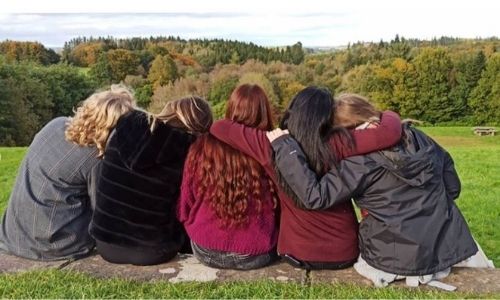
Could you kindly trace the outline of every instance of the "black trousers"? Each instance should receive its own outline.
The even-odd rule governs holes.
[[[296,258],[292,256],[287,254],[280,255],[286,262],[295,267],[304,269],[309,270],[324,270],[322,269],[331,270],[335,270],[347,268],[352,266],[357,260],[357,258],[352,260],[340,262],[323,262],[303,261]]]
[[[154,265],[164,263],[172,259],[177,255],[177,251],[168,251],[164,249],[139,249],[124,247],[100,241],[96,241],[96,249],[103,259],[111,263],[120,264],[128,264],[144,266],[147,265]]]

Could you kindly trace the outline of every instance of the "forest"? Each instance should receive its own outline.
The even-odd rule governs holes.
[[[153,112],[158,112],[166,102],[188,95],[198,95],[209,101],[216,118],[224,117],[225,103],[233,89],[240,83],[257,83],[266,90],[277,119],[295,94],[306,86],[314,85],[328,87],[335,95],[346,92],[357,93],[369,97],[380,110],[392,109],[406,118],[418,119],[428,125],[500,125],[500,42],[499,38],[471,39],[444,37],[428,40],[407,39],[397,36],[392,40],[375,43],[358,42],[327,51],[304,48],[300,41],[292,45],[272,48],[244,42],[218,39],[201,39],[185,40],[178,37],[159,37],[119,39],[111,37],[79,37],[67,42],[59,53],[37,42],[25,42],[6,40],[0,43],[0,146],[27,146],[37,131],[48,121],[56,116],[71,115],[74,107],[96,90],[120,82],[132,88],[140,106]]]

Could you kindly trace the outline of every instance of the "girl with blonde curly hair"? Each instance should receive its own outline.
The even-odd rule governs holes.
[[[10,254],[31,259],[47,261],[83,257],[91,251],[95,243],[88,233],[88,227],[92,214],[91,201],[95,171],[105,150],[107,138],[120,117],[135,108],[135,102],[130,91],[121,86],[112,86],[110,90],[95,93],[80,104],[72,118],[60,117],[53,119],[38,132],[28,149],[19,170],[0,229],[0,249]]]
[[[114,263],[142,265],[151,265],[165,262],[173,258],[184,245],[189,245],[189,241],[175,214],[185,160],[190,146],[201,133],[208,131],[212,123],[212,114],[207,101],[197,97],[188,97],[168,102],[158,115],[135,109],[120,119],[104,153],[104,158],[98,177],[96,200],[96,205],[90,227],[90,234],[95,238],[97,251],[105,260]]]

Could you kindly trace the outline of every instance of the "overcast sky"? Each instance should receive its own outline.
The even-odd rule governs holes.
[[[490,0],[459,1],[443,0],[346,0],[342,1],[298,0],[281,1],[273,0],[220,1],[212,0],[201,1],[187,0],[164,1],[156,0],[98,0],[72,1],[55,1],[17,0],[1,0],[0,5],[0,39],[25,40],[38,41],[49,47],[61,47],[65,41],[78,36],[111,36],[118,37],[172,35],[187,39],[192,38],[223,38],[251,42],[266,46],[288,45],[300,41],[306,46],[336,46],[358,41],[369,41],[390,40],[397,34],[409,38],[430,39],[434,37],[447,36],[470,38],[500,36],[500,1]]]

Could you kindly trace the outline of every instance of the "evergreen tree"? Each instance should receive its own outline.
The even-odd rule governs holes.
[[[295,43],[290,49],[290,59],[292,63],[297,65],[303,62],[304,58],[304,52],[302,48],[302,43],[300,42]],[[288,51],[288,46],[287,49]]]
[[[423,120],[433,123],[451,121],[461,105],[449,98],[450,86],[450,76],[453,66],[450,58],[446,50],[442,48],[424,48],[420,54],[415,58],[414,63],[417,75],[417,86],[419,93],[417,100],[417,106],[414,115],[420,115]]]
[[[456,103],[457,107],[454,115],[454,119],[457,120],[461,119],[464,120],[472,113],[469,106],[469,99],[472,91],[477,84],[485,67],[486,61],[485,55],[481,50],[476,53],[468,53],[459,57],[458,56],[454,70],[452,86],[450,93],[450,98]]]
[[[496,125],[500,125],[500,53],[495,53],[490,57],[478,83],[476,87],[472,92],[471,96],[470,105],[473,110],[474,118],[478,125],[483,125],[487,124]]]

